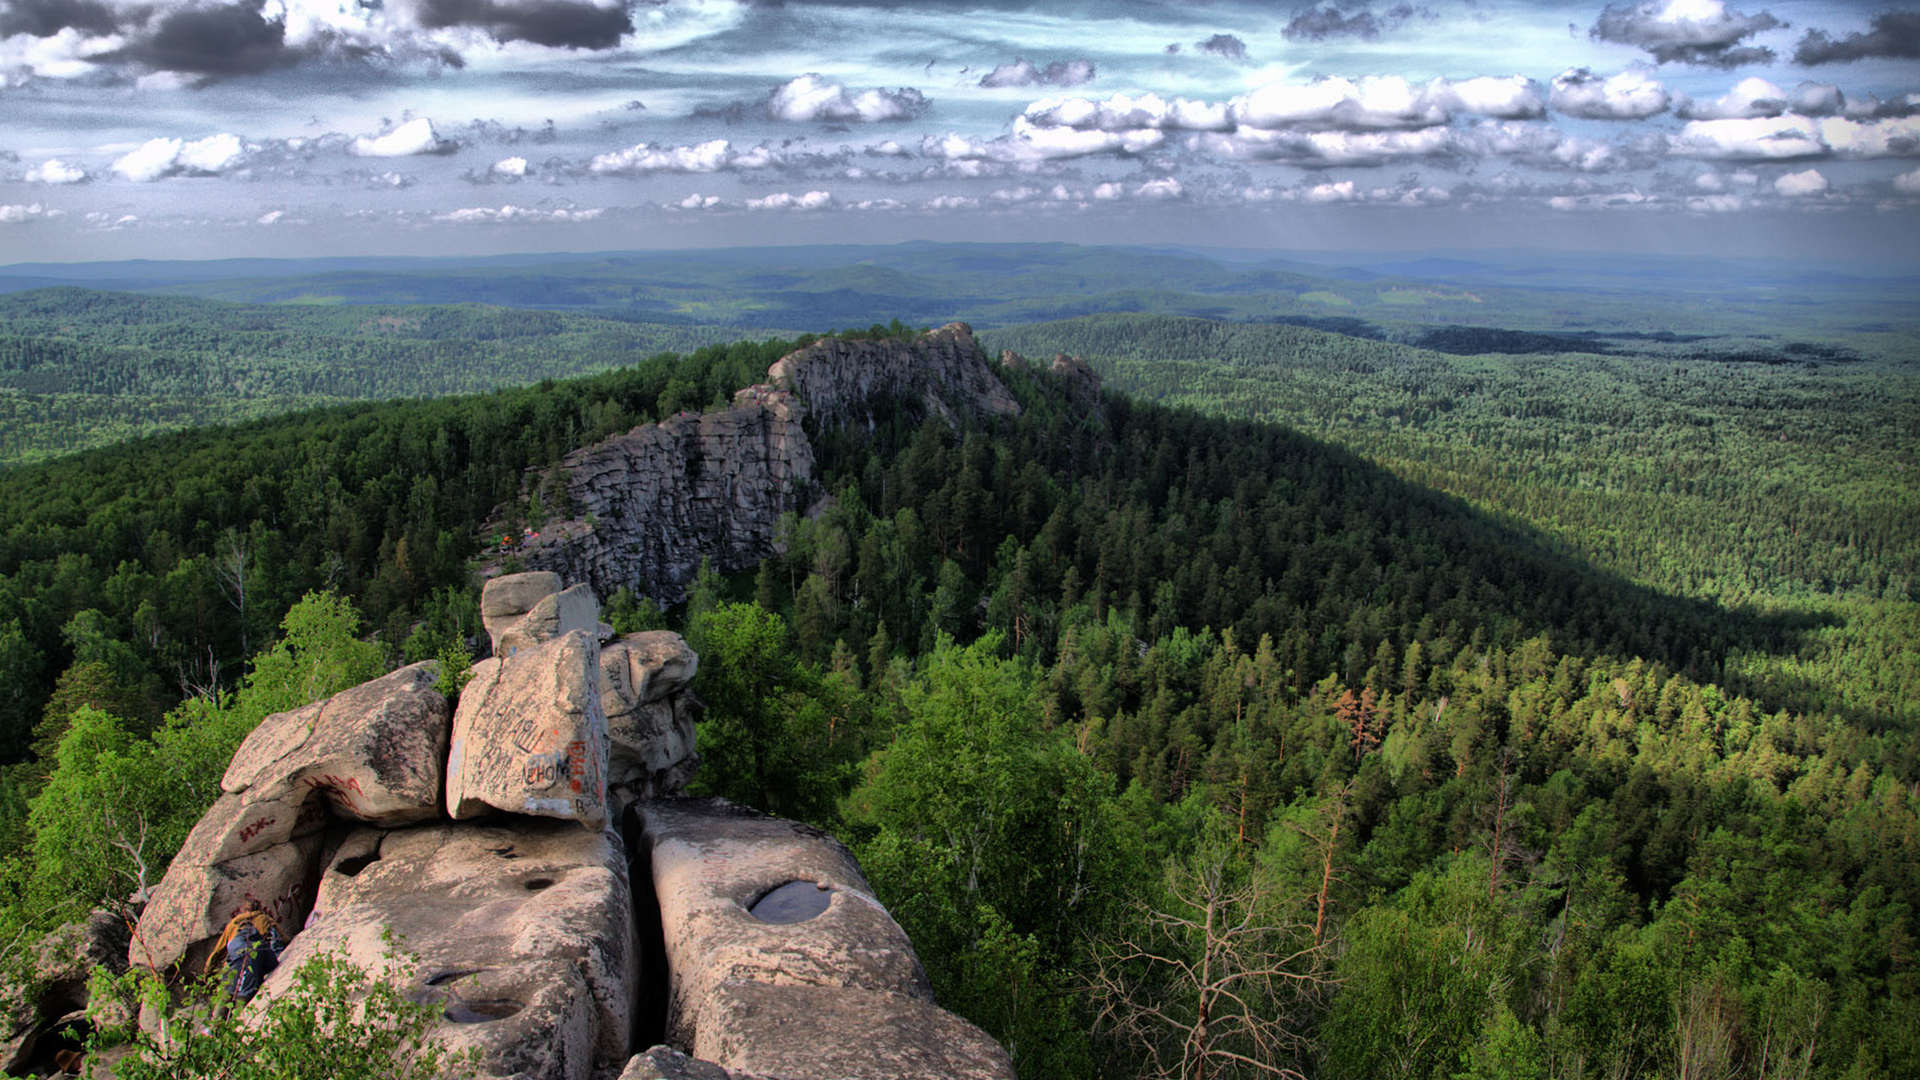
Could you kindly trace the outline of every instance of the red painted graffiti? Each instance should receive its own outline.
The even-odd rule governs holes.
[[[581,778],[584,774],[586,763],[585,746],[583,741],[573,741],[569,747],[569,774],[571,778],[570,786],[572,791],[577,794],[582,792],[582,783]]]
[[[239,838],[242,843],[248,842],[267,828],[273,825],[277,819],[272,817],[264,817],[249,823],[242,827],[239,833]]]

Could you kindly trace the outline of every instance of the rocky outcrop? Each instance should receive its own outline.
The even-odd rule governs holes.
[[[478,1074],[491,1080],[603,1080],[616,1074],[713,1080],[1011,1080],[1007,1056],[985,1033],[938,1008],[910,941],[874,896],[849,850],[821,831],[714,800],[676,799],[695,766],[692,681],[699,659],[676,634],[649,631],[602,644],[595,598],[541,572],[497,578],[483,595],[483,617],[500,654],[476,665],[450,720],[431,664],[417,665],[263,722],[228,765],[222,798],[198,823],[131,935],[110,950],[144,967],[197,974],[222,928],[247,899],[260,900],[293,942],[259,993],[267,1000],[288,993],[305,959],[335,954],[377,973],[441,1014],[431,1036],[456,1051],[474,1049]],[[663,1031],[674,1044],[630,1058],[639,1031]]]
[[[109,911],[97,910],[81,921],[58,928],[29,953],[31,961],[25,984],[6,986],[0,993],[0,1075],[39,1075],[52,1066],[59,1051],[77,1049],[79,1044],[61,1034],[72,1024],[85,1028],[84,1010],[88,1003],[90,975],[97,967],[117,976],[127,971],[126,956],[130,938],[126,919]]]
[[[628,1055],[637,960],[634,913],[623,849],[615,835],[569,822],[508,819],[490,823],[438,823],[391,831],[363,829],[348,835],[319,883],[315,923],[296,937],[261,992],[270,998],[284,992],[301,961],[320,952],[338,952],[370,971],[386,966],[391,932],[418,965],[406,977],[417,999],[440,1008],[444,1020],[436,1034],[449,1048],[479,1050],[483,1076],[587,1080],[595,1068],[618,1068]]]
[[[608,797],[614,821],[634,801],[674,794],[685,789],[700,759],[694,751],[695,730],[694,697],[687,691],[698,668],[698,658],[679,635],[661,630],[636,633],[602,648],[600,660],[600,695],[610,743],[607,774]]]
[[[799,396],[821,426],[837,426],[886,419],[903,405],[926,416],[938,416],[952,424],[961,420],[1020,413],[1020,406],[985,361],[967,323],[954,322],[909,341],[848,341],[830,337],[782,358],[768,369],[769,385]]]
[[[1008,1078],[1014,1074],[1004,1051],[981,1031],[936,1007],[925,972],[904,932],[874,896],[851,853],[833,837],[798,823],[767,817],[720,799],[649,801],[635,809],[658,903],[670,983],[665,1029],[670,1042],[724,1068],[804,1080],[937,1080],[941,1078]]]
[[[456,820],[478,817],[493,810],[573,820],[598,831],[608,822],[606,779],[608,733],[600,695],[600,647],[594,636],[575,629],[556,639],[522,647],[512,655],[477,662],[455,713],[447,767],[445,805],[448,816]]]
[[[299,709],[269,716],[243,742],[222,778],[222,795],[189,835],[143,913],[131,956],[132,962],[162,970],[183,962],[196,971],[213,939],[245,900],[258,900],[278,922],[298,924],[310,904],[322,829],[333,819],[395,826],[438,817],[448,740],[449,717],[446,699],[434,689],[438,665],[425,661]]]
[[[822,339],[775,362],[766,382],[737,392],[731,408],[707,414],[684,413],[567,454],[561,464],[573,518],[548,524],[519,550],[524,565],[588,583],[605,596],[621,586],[665,603],[682,600],[704,557],[724,573],[753,566],[776,550],[779,516],[801,507],[813,475],[814,453],[802,420],[815,428],[870,424],[904,410],[949,421],[1019,413],[1020,407],[982,356],[967,325],[955,322],[910,341]]]
[[[683,414],[570,453],[562,461],[569,501],[580,516],[548,525],[520,551],[524,564],[587,582],[604,596],[623,586],[655,599],[678,601],[705,557],[727,572],[754,564],[773,552],[779,515],[794,508],[813,473],[813,452],[800,424],[805,410],[791,394],[757,386],[736,394],[734,408],[708,414]]]

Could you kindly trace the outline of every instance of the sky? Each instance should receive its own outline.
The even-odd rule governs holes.
[[[1912,256],[1920,240],[1920,8],[1836,2],[1383,0],[1002,3],[972,0],[0,0],[0,261],[573,251],[928,239],[1180,244],[1295,250],[1432,250],[1483,247],[1876,258]]]

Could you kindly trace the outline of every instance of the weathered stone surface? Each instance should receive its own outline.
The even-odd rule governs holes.
[[[580,584],[543,598],[518,619],[507,625],[494,638],[494,651],[497,656],[510,657],[520,650],[554,640],[576,630],[588,632],[600,641],[599,605],[591,586]]]
[[[873,896],[852,855],[833,837],[799,823],[768,817],[721,799],[669,799],[644,802],[637,809],[658,903],[671,981],[666,1029],[669,1041],[702,1056],[706,1031],[719,1021],[721,984],[741,980],[883,992],[932,1003],[927,978],[904,932]],[[829,886],[825,911],[804,921],[785,924],[762,922],[747,909],[772,890],[794,880]]]
[[[501,634],[534,608],[540,601],[561,591],[563,583],[559,574],[548,571],[534,571],[493,577],[483,585],[480,607],[483,626],[498,654]]]
[[[341,951],[362,967],[378,969],[386,950],[381,931],[390,927],[419,964],[404,980],[414,996],[443,1009],[437,1036],[454,1048],[478,1047],[484,1076],[585,1080],[596,1070],[618,1069],[627,1056],[637,949],[624,851],[616,836],[557,821],[517,820],[510,825],[433,823],[384,833],[364,828],[347,837],[323,873],[314,924],[295,938],[261,992],[269,997],[284,993],[299,962],[319,951]]]
[[[126,920],[111,912],[96,909],[83,920],[63,926],[44,937],[30,952],[33,959],[26,984],[0,985],[0,1075],[24,1074],[32,1062],[50,1056],[42,1044],[50,1033],[57,1032],[68,1017],[85,1008],[89,999],[89,977],[96,967],[115,975],[125,973],[130,935]]]
[[[659,600],[678,601],[706,555],[724,572],[755,564],[774,551],[779,515],[793,508],[813,469],[812,449],[800,426],[804,410],[791,395],[756,386],[739,392],[731,409],[707,414],[685,413],[574,452],[563,458],[570,500],[581,516],[550,524],[521,550],[524,563],[561,573],[569,580],[588,582],[603,596],[624,585]]]
[[[698,658],[679,635],[665,631],[649,631],[631,635],[603,647],[600,659],[600,689],[610,742],[608,770],[609,797],[616,812],[638,799],[677,795],[683,791],[699,761],[694,749],[695,726],[690,696],[684,693],[698,668]]]
[[[324,824],[326,812],[345,819],[384,825],[404,824],[437,817],[449,731],[449,711],[445,698],[435,690],[438,663],[430,661],[405,667],[301,709],[268,717],[240,746],[222,779],[222,788],[241,808],[231,813],[235,830],[215,852],[196,853],[195,862],[210,863],[258,850]]]
[[[982,356],[966,324],[953,323],[908,342],[823,340],[782,358],[769,368],[767,383],[738,391],[730,409],[706,414],[684,413],[570,453],[562,460],[568,497],[580,516],[548,525],[519,553],[525,564],[590,583],[603,597],[622,586],[661,601],[680,601],[704,557],[724,573],[752,566],[776,551],[779,516],[796,510],[813,477],[814,453],[801,421],[809,415],[819,425],[842,426],[887,420],[902,406],[954,422],[960,417],[1018,414],[1019,406]]]
[[[570,819],[598,832],[608,821],[606,782],[609,742],[600,697],[600,647],[593,633],[576,629],[555,640],[522,648],[513,657],[495,657],[475,664],[455,714],[447,767],[445,805],[448,815],[457,820],[479,816],[490,808],[522,814]]]
[[[784,1080],[727,1069],[711,1062],[693,1058],[674,1048],[662,1045],[653,1047],[631,1058],[616,1080]]]
[[[890,993],[826,986],[778,984],[764,981],[730,980],[716,988],[711,1018],[693,1047],[695,1057],[755,1074],[776,1075],[789,1080],[1014,1080],[1015,1074],[1006,1051],[979,1028],[925,1001]]]
[[[300,925],[310,907],[316,859],[323,841],[320,833],[308,833],[265,849],[208,866],[176,859],[142,915],[127,954],[129,963],[164,971],[180,962],[189,973],[198,975],[214,940],[247,899],[258,900],[273,919],[288,931]]]
[[[917,403],[927,415],[938,415],[952,424],[960,417],[1018,414],[1021,408],[1006,388],[995,376],[965,323],[954,322],[908,342],[825,339],[780,359],[768,371],[771,386],[797,394],[821,424],[865,423],[895,409],[902,402]]]

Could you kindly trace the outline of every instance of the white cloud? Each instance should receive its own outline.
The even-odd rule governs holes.
[[[1788,109],[1788,95],[1780,87],[1760,77],[1750,77],[1739,82],[1725,95],[1711,102],[1699,102],[1683,99],[1676,111],[1681,118],[1705,120],[1722,119],[1747,119],[1779,116]]]
[[[1920,167],[1909,172],[1901,174],[1895,177],[1892,182],[1895,190],[1907,195],[1920,196]]]
[[[917,89],[905,88],[890,90],[875,88],[852,92],[841,84],[829,82],[818,74],[808,72],[775,89],[765,102],[768,117],[778,120],[795,121],[877,122],[907,120],[919,115],[928,105],[927,99]]]
[[[127,179],[139,182],[149,182],[176,175],[209,176],[230,171],[244,163],[246,150],[239,138],[230,134],[218,134],[192,141],[175,138],[154,138],[113,162],[110,168]]]
[[[1333,183],[1322,183],[1306,189],[1301,195],[1307,202],[1325,203],[1354,201],[1357,197],[1354,182],[1350,180]]]
[[[1519,75],[1504,78],[1485,76],[1459,81],[1436,80],[1435,88],[1444,83],[1444,88],[1431,91],[1445,100],[1458,112],[1509,120],[1536,118],[1545,114],[1546,106],[1532,80]]]
[[[808,211],[825,209],[833,204],[833,196],[829,192],[822,190],[816,190],[797,195],[786,192],[780,192],[763,197],[747,199],[745,205],[750,209],[793,210]]]
[[[1621,191],[1552,196],[1548,200],[1549,208],[1558,211],[1593,211],[1646,205],[1656,200],[1631,189]]]
[[[1242,129],[1230,135],[1204,134],[1191,137],[1190,145],[1229,159],[1279,161],[1307,167],[1378,165],[1406,159],[1452,155],[1460,148],[1455,133],[1443,126],[1419,130],[1359,132],[1335,131],[1297,132]]]
[[[698,193],[692,193],[676,205],[681,209],[694,210],[713,209],[723,205],[723,200],[718,196],[703,196]]]
[[[1818,121],[1819,138],[1838,156],[1867,159],[1920,157],[1920,115],[1862,122],[1843,118],[1827,118]]]
[[[496,208],[464,208],[436,216],[435,220],[459,224],[528,223],[570,223],[594,221],[605,213],[602,208],[578,209],[563,207],[550,210],[522,207],[509,204]]]
[[[1687,198],[1685,205],[1689,210],[1714,213],[1721,213],[1738,211],[1746,208],[1747,202],[1743,197],[1733,194],[1717,194]]]
[[[1804,81],[1796,87],[1791,96],[1790,107],[1792,111],[1804,115],[1817,117],[1842,114],[1848,110],[1848,100],[1836,85]]]
[[[1783,175],[1774,181],[1774,188],[1780,195],[1792,198],[1801,198],[1825,194],[1830,186],[1827,178],[1814,168]]]
[[[1825,156],[1828,151],[1813,120],[1801,117],[1786,116],[1771,118],[1700,120],[1687,122],[1673,143],[1673,152],[1680,156],[1728,160],[1782,160]]]
[[[255,219],[255,224],[265,226],[274,224],[278,222],[284,217],[285,211],[280,209],[276,209],[261,215]]]
[[[955,195],[943,195],[923,202],[923,208],[933,210],[951,210],[974,209],[980,206],[980,200],[974,197]]]
[[[1030,104],[1022,114],[1024,120],[1033,127],[1058,127],[1116,132],[1134,130],[1191,130],[1226,131],[1234,127],[1226,105],[1180,98],[1169,101],[1152,92],[1137,97],[1121,94],[1099,101],[1082,98],[1047,98]]]
[[[1721,0],[1643,0],[1635,5],[1608,5],[1590,32],[1593,38],[1638,46],[1648,51],[1661,63],[1677,62],[1732,67],[1744,64],[1769,62],[1776,56],[1770,48],[1741,44],[1751,35],[1786,25],[1764,10],[1751,17],[1726,7]]]
[[[1399,76],[1367,76],[1356,82],[1341,77],[1323,78],[1307,84],[1270,83],[1231,102],[1231,117],[1240,127],[1270,130],[1293,128],[1363,130],[1424,128],[1444,124],[1450,119],[1449,111],[1432,94],[1414,88]]]
[[[1180,181],[1173,177],[1166,177],[1142,183],[1135,191],[1135,197],[1146,199],[1178,199],[1184,195],[1184,188]]]
[[[30,204],[8,204],[0,205],[0,224],[23,224],[35,221],[56,219],[64,216],[64,212],[56,209],[51,209],[38,202]]]
[[[406,122],[381,136],[360,136],[353,140],[350,150],[354,155],[370,157],[393,157],[447,153],[456,149],[456,144],[437,135],[429,118],[421,117]]]
[[[496,161],[491,167],[491,172],[497,176],[517,178],[525,177],[529,171],[528,162],[524,157],[514,156]]]
[[[32,182],[60,185],[79,183],[88,179],[89,175],[84,168],[66,163],[55,157],[46,161],[40,165],[28,170],[23,179]]]
[[[589,163],[589,171],[595,174],[633,174],[655,172],[709,173],[725,169],[737,156],[726,139],[715,139],[692,146],[658,147],[643,143],[627,149],[595,156]]]
[[[1554,109],[1568,115],[1586,119],[1619,120],[1638,120],[1662,113],[1669,108],[1672,98],[1663,85],[1638,69],[1629,69],[1609,78],[1601,78],[1585,68],[1574,68],[1562,73],[1553,80],[1551,103]]]

